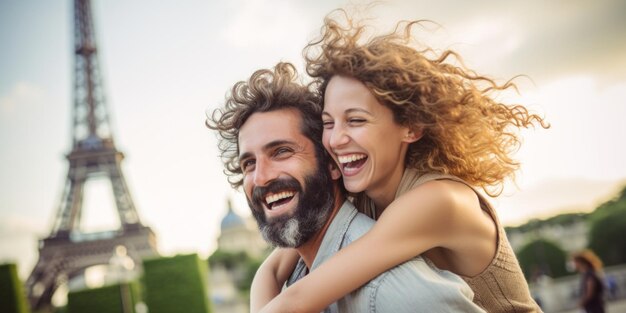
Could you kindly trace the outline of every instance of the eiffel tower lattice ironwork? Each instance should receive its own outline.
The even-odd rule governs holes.
[[[26,283],[31,308],[38,310],[50,306],[52,296],[59,286],[77,276],[84,275],[84,270],[92,266],[107,264],[115,252],[116,246],[124,246],[136,265],[141,265],[141,258],[157,255],[155,235],[150,228],[142,224],[134,205],[121,169],[122,153],[116,149],[110,127],[97,60],[97,52],[90,0],[74,0],[75,63],[73,121],[72,137],[73,147],[67,158],[69,162],[69,169],[63,195],[51,232],[48,237],[39,241],[39,259]],[[120,221],[120,228],[105,232],[91,233],[83,233],[80,227],[83,196],[86,181],[97,176],[105,176],[110,180]]]

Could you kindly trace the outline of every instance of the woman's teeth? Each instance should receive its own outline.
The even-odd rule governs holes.
[[[343,164],[352,162],[366,158],[366,155],[362,154],[354,154],[350,155],[338,156],[339,163]]]

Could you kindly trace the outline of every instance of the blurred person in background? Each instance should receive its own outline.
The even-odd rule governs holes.
[[[603,294],[604,296],[604,286],[601,278],[602,266],[602,262],[594,252],[590,250],[584,250],[573,255],[573,259],[576,270],[581,274],[580,285],[580,298],[579,305],[586,313],[605,313]]]

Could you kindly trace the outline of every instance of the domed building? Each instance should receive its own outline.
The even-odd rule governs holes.
[[[239,215],[233,210],[230,200],[227,200],[228,209],[220,224],[220,234],[218,238],[218,247],[216,252],[236,255],[243,252],[254,259],[262,259],[268,246],[261,236],[256,223],[252,217],[245,218]],[[236,281],[241,280],[245,274],[246,267],[233,267],[229,268],[224,264],[217,263],[212,265],[209,277],[209,281],[211,286],[211,301],[216,312],[241,313],[249,312],[248,302],[247,298],[241,295],[236,286]]]
[[[244,218],[237,214],[233,209],[230,200],[227,201],[228,209],[227,213],[221,221],[220,234],[218,238],[218,247],[221,251],[233,253],[244,252],[253,257],[257,258],[262,256],[263,252],[267,249],[268,245],[263,239],[253,218]]]

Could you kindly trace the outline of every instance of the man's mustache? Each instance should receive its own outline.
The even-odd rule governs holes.
[[[266,195],[270,193],[276,193],[287,190],[293,191],[301,193],[302,189],[300,183],[296,180],[292,178],[285,178],[281,179],[278,179],[271,182],[265,186],[258,186],[253,188],[252,193],[252,199],[253,203],[257,206],[262,207],[265,202]]]

